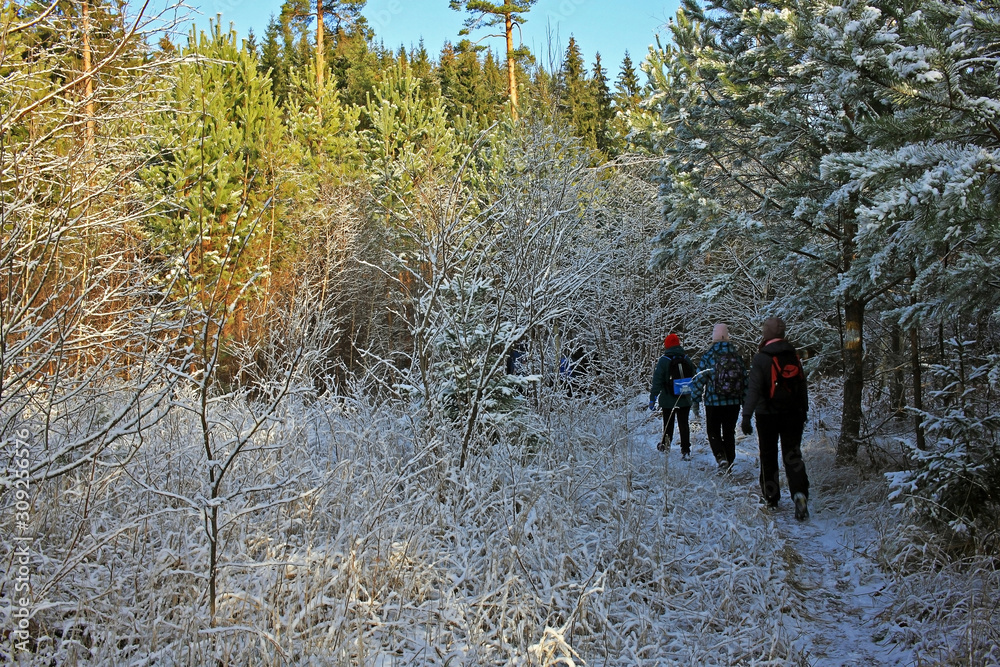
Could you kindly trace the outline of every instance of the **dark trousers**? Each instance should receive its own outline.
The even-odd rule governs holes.
[[[715,406],[705,405],[705,424],[709,443],[713,454],[717,462],[727,461],[731,466],[735,460],[735,431],[741,407],[737,405]]]
[[[774,415],[756,415],[756,421],[760,460],[760,485],[765,501],[772,505],[777,503],[780,496],[778,457],[779,439],[786,477],[791,495],[801,492],[808,496],[809,484],[801,449],[804,421],[798,415],[776,414]]]
[[[681,451],[683,455],[690,453],[690,435],[689,418],[690,406],[670,409],[663,409],[664,432],[663,439],[664,448],[669,448],[672,443],[675,419],[677,424],[680,438]]]

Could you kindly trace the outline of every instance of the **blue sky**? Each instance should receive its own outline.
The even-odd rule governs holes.
[[[625,50],[629,51],[636,65],[644,58],[657,33],[678,8],[678,0],[538,0],[526,17],[521,40],[547,65],[546,56],[551,35],[560,59],[571,34],[578,41],[588,64],[593,62],[594,54],[599,51],[611,78],[615,77]],[[368,0],[364,13],[379,39],[388,47],[416,45],[422,36],[430,54],[435,58],[446,40],[457,42],[465,15],[450,9],[448,0]],[[270,16],[279,12],[283,0],[188,0],[187,4],[202,13],[197,19],[198,25],[207,28],[208,20],[221,13],[224,28],[231,22],[240,36],[246,36],[251,27],[258,37],[262,37]],[[502,53],[505,48],[501,39],[486,39],[482,43],[491,46],[495,52]],[[484,37],[488,31],[480,30],[473,38]]]

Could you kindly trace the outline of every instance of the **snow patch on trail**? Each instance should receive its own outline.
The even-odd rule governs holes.
[[[885,612],[892,600],[892,584],[875,561],[879,534],[870,514],[874,509],[855,490],[838,488],[826,469],[832,465],[833,452],[823,436],[806,440],[804,454],[812,482],[809,521],[796,521],[787,488],[783,487],[781,503],[776,513],[762,508],[757,479],[759,467],[755,436],[737,439],[737,462],[729,476],[719,476],[703,432],[696,423],[692,429],[692,461],[682,462],[676,439],[667,455],[654,451],[660,432],[637,437],[637,450],[652,460],[642,469],[652,480],[659,476],[675,489],[683,488],[701,499],[691,503],[693,509],[704,513],[703,522],[745,522],[750,531],[766,536],[771,551],[763,557],[771,560],[775,575],[761,594],[780,604],[773,604],[773,630],[776,644],[787,643],[786,659],[795,659],[810,665],[907,665],[916,662],[912,651],[886,641]],[[729,546],[715,537],[698,546],[700,551],[726,550]],[[738,550],[729,555],[739,560]]]

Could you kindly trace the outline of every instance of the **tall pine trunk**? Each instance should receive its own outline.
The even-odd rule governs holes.
[[[511,13],[506,13],[505,18],[506,46],[507,50],[507,68],[511,116],[514,121],[518,121],[518,106],[515,62],[513,52],[513,21]]]
[[[91,26],[90,25],[89,2],[84,1],[82,5],[83,39],[83,67],[85,78],[84,98],[85,102],[85,150],[88,171],[93,165],[96,130],[93,75],[92,52],[90,37]],[[92,175],[88,172],[88,181]]]
[[[324,82],[325,56],[324,35],[325,30],[324,25],[323,0],[316,0],[316,15],[317,19],[316,38],[316,72],[317,96],[321,96],[323,88]],[[317,110],[322,109],[321,105],[317,104]]]
[[[91,234],[88,222],[90,210],[90,199],[95,187],[94,178],[96,171],[95,150],[96,128],[96,110],[94,100],[93,59],[91,37],[90,6],[86,0],[81,5],[82,23],[82,45],[84,88],[84,112],[85,120],[84,143],[84,176],[86,183],[86,193],[83,213],[85,221],[83,263],[81,274],[81,289],[88,289],[90,275],[90,250]]]

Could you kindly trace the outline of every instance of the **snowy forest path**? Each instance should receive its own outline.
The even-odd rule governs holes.
[[[669,489],[686,498],[676,500],[701,513],[706,524],[720,520],[710,514],[720,512],[762,538],[758,542],[772,551],[763,558],[780,571],[763,590],[773,608],[774,632],[795,645],[808,665],[852,666],[912,664],[912,654],[884,640],[887,634],[881,612],[891,603],[892,583],[877,561],[878,529],[863,506],[866,501],[832,481],[832,453],[823,434],[807,433],[803,449],[811,480],[810,519],[797,522],[784,478],[780,508],[773,512],[762,507],[757,478],[759,467],[756,437],[737,437],[737,461],[730,475],[720,475],[700,423],[691,424],[692,456],[688,462],[681,459],[676,435],[671,449],[665,453],[655,450],[660,436],[659,419],[638,425],[633,439],[639,476],[650,476],[638,484]],[[719,543],[702,545],[702,549],[719,549]],[[752,610],[744,609],[745,617],[752,618]],[[671,505],[669,490],[663,503]],[[729,554],[735,562],[741,554]]]

